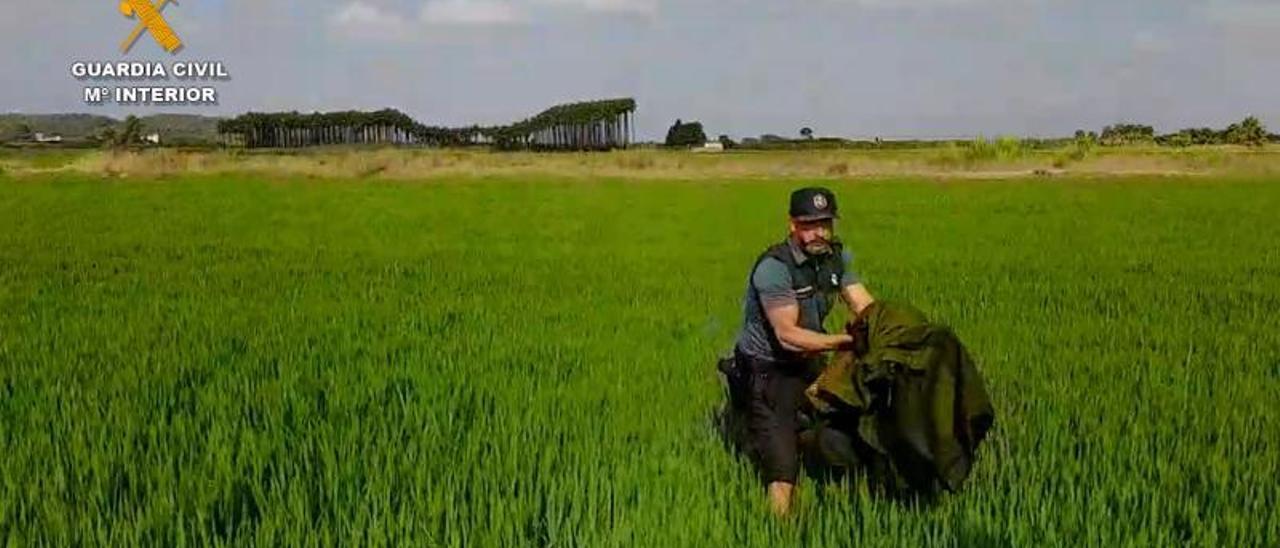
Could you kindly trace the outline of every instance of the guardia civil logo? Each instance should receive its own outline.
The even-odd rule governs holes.
[[[103,11],[109,13],[111,7],[118,6],[119,12],[132,27],[119,46],[121,55],[128,55],[145,33],[166,52],[175,57],[171,62],[152,59],[77,60],[71,63],[70,75],[85,84],[81,89],[84,105],[112,105],[134,107],[215,106],[219,104],[217,82],[230,80],[230,73],[222,62],[214,60],[176,60],[180,51],[185,52],[185,43],[162,12],[170,5],[179,6],[175,0],[112,0],[115,4],[101,4]],[[174,79],[184,85],[169,85]]]
[[[182,47],[182,41],[161,13],[165,6],[169,4],[171,0],[160,0],[159,4],[154,4],[149,0],[122,0],[119,5],[120,12],[127,18],[134,19],[138,21],[131,32],[121,44],[121,53],[128,53],[144,31],[148,33],[166,52],[173,54]]]

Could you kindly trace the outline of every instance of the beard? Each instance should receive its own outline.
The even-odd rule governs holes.
[[[830,242],[822,239],[815,239],[803,245],[803,249],[807,254],[816,256],[819,255],[824,255],[831,252],[832,248]]]

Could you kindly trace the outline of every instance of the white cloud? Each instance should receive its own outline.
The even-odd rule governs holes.
[[[381,40],[400,40],[413,36],[415,28],[430,26],[493,26],[523,24],[538,20],[540,16],[569,11],[621,15],[632,14],[651,15],[657,12],[657,0],[423,0],[415,18],[381,6],[373,0],[352,0],[339,8],[329,19],[330,25],[343,34],[357,38]]]
[[[419,17],[422,22],[429,24],[454,25],[501,25],[518,23],[526,20],[527,14],[512,3],[498,0],[428,0],[422,6]]]
[[[346,4],[330,17],[329,24],[340,32],[351,36],[370,39],[397,40],[409,35],[410,23],[406,19],[399,15],[362,0],[356,0]]]
[[[534,0],[538,3],[565,8],[579,9],[590,12],[654,14],[657,10],[656,0]]]

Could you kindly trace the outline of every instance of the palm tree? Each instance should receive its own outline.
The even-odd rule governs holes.
[[[297,147],[330,144],[383,143],[402,144],[424,144],[434,146],[462,146],[486,144],[503,149],[532,148],[539,150],[571,149],[602,150],[629,145],[633,131],[634,99],[626,98],[555,105],[532,117],[506,126],[478,126],[451,128],[423,125],[396,109],[384,109],[373,112],[349,111],[301,114],[295,111],[280,113],[247,113],[232,119],[220,121],[217,129],[227,143],[238,142],[249,148],[264,147]]]
[[[1261,146],[1267,142],[1268,136],[1266,129],[1255,116],[1248,116],[1242,121],[1236,124],[1231,124],[1226,131],[1226,138],[1229,143],[1250,146]]]

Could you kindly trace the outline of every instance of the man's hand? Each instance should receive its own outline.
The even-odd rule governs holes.
[[[846,328],[845,336],[849,339],[841,344],[835,349],[839,351],[854,351],[857,347],[858,341],[856,332]]]

